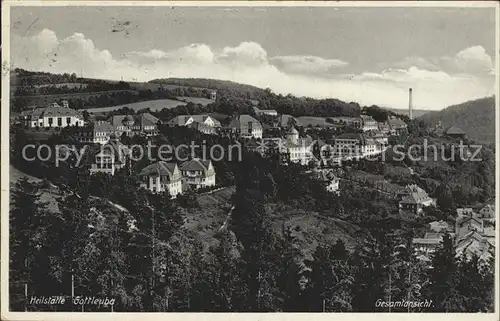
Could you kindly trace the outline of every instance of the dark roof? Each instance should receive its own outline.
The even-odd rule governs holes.
[[[89,131],[98,132],[111,132],[114,130],[113,126],[109,123],[105,121],[98,121],[96,122],[92,122],[87,125],[84,130],[84,131],[89,132]]]
[[[177,163],[168,163],[164,161],[161,161],[151,164],[140,171],[139,175],[141,176],[150,175],[167,176],[171,177],[177,167]]]
[[[118,162],[125,163],[125,158],[129,155],[130,151],[130,150],[127,146],[123,144],[117,139],[116,139],[114,134],[113,133],[110,137],[110,141],[101,147],[101,149],[100,153],[108,155],[112,153],[115,157],[117,163]]]
[[[209,160],[201,160],[197,158],[185,162],[180,165],[180,169],[183,171],[208,171],[209,165],[210,167],[211,161]]]
[[[207,118],[211,118],[217,128],[221,126],[220,122],[216,119],[207,114],[201,114],[199,115],[179,115],[172,119],[168,121],[168,124],[175,125],[184,126],[189,119],[192,118],[194,123],[195,122],[200,123],[206,122]]]
[[[82,114],[78,111],[70,108],[61,106],[56,103],[52,103],[48,107],[36,108],[30,111],[25,111],[21,112],[21,116],[30,116],[34,118],[40,118],[45,116],[54,117],[62,117],[71,116],[83,118]]]
[[[114,126],[122,126],[125,121],[130,120],[134,120],[135,124],[133,125],[145,126],[149,126],[156,125],[159,119],[148,113],[141,113],[143,114],[135,115],[116,115],[112,116],[107,120]]]
[[[253,117],[249,115],[245,114],[242,115],[240,115],[233,118],[228,126],[228,127],[233,128],[241,129],[242,128],[248,128],[249,124],[253,124],[250,126],[255,126],[255,128],[259,128],[262,129],[262,126],[260,122]]]
[[[398,118],[389,118],[387,121],[391,129],[395,129],[406,128],[407,126],[407,124],[402,120]]]
[[[339,139],[344,139],[357,140],[361,141],[359,142],[364,145],[366,142],[365,137],[363,134],[357,133],[343,133],[341,134],[335,138],[336,140]]]
[[[282,114],[280,117],[280,127],[287,127],[293,125],[297,125],[301,126],[300,122],[294,117],[290,115],[286,114]]]

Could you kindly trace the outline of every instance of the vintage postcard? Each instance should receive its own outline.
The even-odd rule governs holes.
[[[2,1],[1,315],[4,320],[129,319],[137,318],[286,320],[382,318],[421,318],[498,320],[498,161],[499,123],[498,100],[499,8],[497,2],[198,2]]]

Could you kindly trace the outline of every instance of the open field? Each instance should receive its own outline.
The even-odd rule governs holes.
[[[327,122],[325,117],[304,116],[299,116],[301,117],[296,117],[297,121],[302,125],[307,128],[309,125],[313,127],[319,126],[320,127],[335,127],[335,125]]]
[[[67,87],[68,89],[79,88],[87,88],[89,84],[81,83],[56,83],[54,84],[48,84],[29,86],[10,86],[11,91],[14,91],[19,88],[26,89],[28,89],[32,87],[37,88],[55,87],[56,88]]]
[[[165,108],[171,109],[180,106],[187,104],[184,102],[168,99],[159,99],[157,100],[152,100],[146,101],[127,104],[105,107],[84,109],[91,113],[100,113],[107,112],[119,109],[126,107],[133,109],[137,111],[148,108],[152,111],[159,111]]]
[[[204,106],[205,106],[214,102],[213,100],[207,98],[199,97],[177,97],[178,101],[191,102],[195,104],[200,104]]]
[[[108,94],[124,92],[129,92],[136,93],[136,91],[132,90],[110,90],[108,91],[97,91],[93,92],[73,93],[50,94],[44,95],[35,95],[15,96],[11,97],[12,99],[19,98],[20,98],[43,99],[48,100],[52,98],[56,99],[75,98],[87,98],[90,96],[97,96],[103,94]]]

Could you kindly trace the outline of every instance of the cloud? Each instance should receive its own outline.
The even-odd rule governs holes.
[[[474,46],[465,49],[456,54],[456,56],[452,57],[443,57],[442,60],[445,68],[459,72],[465,73],[478,74],[487,74],[491,72],[494,68],[492,58],[487,54],[485,49],[481,46]]]
[[[307,73],[316,74],[323,74],[328,73],[337,68],[346,66],[349,64],[344,61],[336,59],[325,59],[320,57],[312,56],[278,56],[270,58],[271,63],[275,64],[278,68],[286,72],[296,73],[301,74],[309,74]]]
[[[381,70],[368,70],[362,73],[350,74],[342,71],[350,65],[340,60],[309,56],[281,56],[269,57],[266,51],[259,43],[245,42],[215,50],[206,44],[194,44],[168,51],[164,51],[156,48],[129,52],[121,56],[115,56],[105,48],[97,48],[91,39],[80,33],[61,39],[52,31],[45,29],[33,37],[11,34],[11,60],[16,67],[57,73],[74,72],[89,77],[108,79],[122,79],[132,81],[148,81],[155,78],[177,77],[186,78],[207,78],[229,80],[265,88],[269,87],[276,93],[323,98],[335,98],[364,105],[376,105],[398,108],[407,108],[408,87],[414,88],[414,101],[416,108],[439,109],[468,100],[491,95],[494,91],[494,76],[491,59],[481,47],[466,48],[454,56],[429,59],[412,57]]]
[[[173,63],[195,64],[202,63],[213,63],[215,56],[209,46],[202,44],[191,44],[191,45],[179,48],[179,49],[169,52],[165,52],[157,49],[153,49],[147,52],[143,52],[133,51],[126,54],[125,57],[133,62],[140,64]]]
[[[238,67],[240,66],[251,67],[267,65],[268,64],[267,53],[261,46],[260,44],[253,42],[241,42],[238,46],[234,47],[227,47],[223,48],[222,52],[219,56],[217,60],[223,63],[228,63]]]
[[[384,65],[381,67],[403,68],[416,67],[433,71],[437,71],[441,70],[451,74],[455,73],[459,73],[479,75],[490,74],[494,68],[494,64],[491,57],[482,46],[473,46],[462,50],[453,56],[433,57],[427,59],[415,56],[405,58],[398,62]]]

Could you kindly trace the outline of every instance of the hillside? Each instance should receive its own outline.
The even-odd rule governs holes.
[[[444,128],[451,126],[456,126],[465,131],[469,138],[482,143],[491,143],[495,142],[495,102],[494,97],[488,97],[463,103],[458,105],[450,106],[440,111],[430,112],[418,118],[430,126],[435,126],[438,121],[442,122]]]
[[[238,92],[237,93],[245,95],[263,94],[265,90],[254,86],[243,84],[225,80],[210,79],[198,78],[168,78],[164,79],[155,79],[150,81],[150,83],[156,83],[166,85],[172,85],[184,87],[204,88],[217,90]]]

